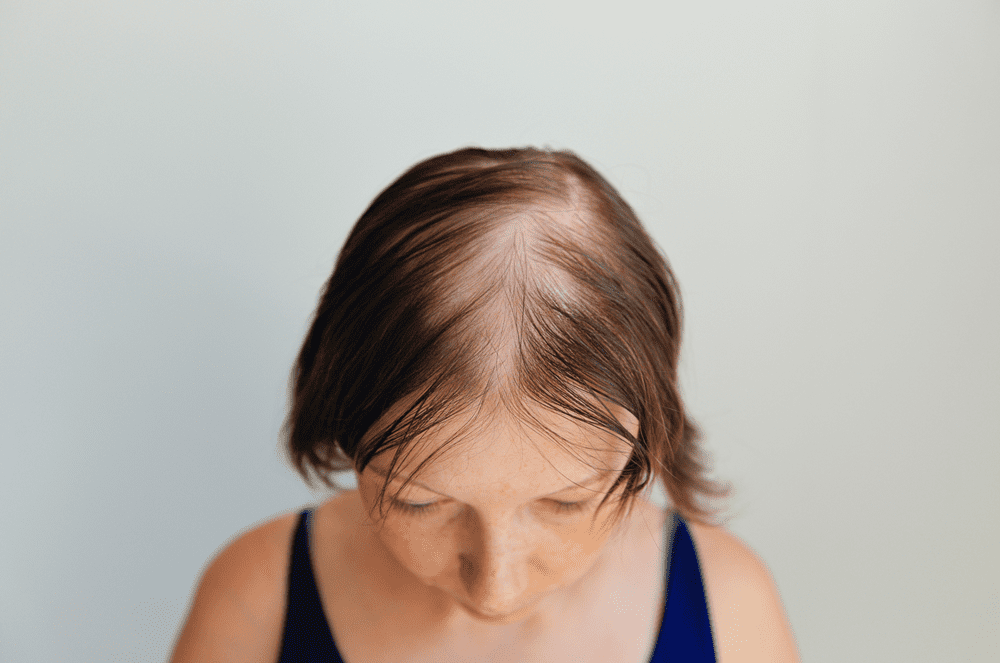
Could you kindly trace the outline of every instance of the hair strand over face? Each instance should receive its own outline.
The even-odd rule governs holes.
[[[286,424],[287,449],[294,466],[310,484],[314,476],[335,489],[331,474],[353,468],[361,473],[374,457],[393,451],[391,466],[377,503],[418,439],[461,414],[484,410],[487,402],[528,423],[539,407],[609,432],[629,444],[630,458],[597,509],[616,496],[615,520],[622,518],[651,479],[660,478],[673,505],[687,518],[709,523],[718,511],[705,502],[728,495],[728,487],[709,480],[697,427],[685,412],[677,377],[682,321],[680,293],[670,267],[629,206],[604,178],[571,152],[532,149],[492,150],[469,148],[421,161],[378,195],[351,230],[328,281],[293,371],[291,408]],[[608,408],[610,402],[638,419],[638,433],[633,436]],[[420,466],[447,450],[450,441],[434,451]]]

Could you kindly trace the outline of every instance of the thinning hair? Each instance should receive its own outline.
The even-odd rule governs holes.
[[[392,460],[376,504],[383,505],[387,487],[424,435],[459,415],[476,412],[475,421],[502,411],[521,423],[541,427],[533,413],[541,408],[611,433],[627,443],[630,457],[597,509],[615,495],[618,521],[653,478],[660,478],[674,507],[685,517],[707,523],[716,513],[709,500],[727,495],[730,489],[709,479],[698,428],[685,412],[677,376],[682,320],[681,298],[673,273],[629,205],[599,173],[572,152],[530,148],[499,150],[469,148],[427,159],[413,167],[378,195],[351,230],[324,291],[292,374],[292,402],[285,430],[292,465],[311,484],[315,478],[336,489],[332,474],[352,468],[361,473],[373,458],[391,450]],[[607,408],[608,402],[623,408],[639,421],[635,436]],[[455,448],[455,438],[440,443],[410,474],[407,482],[439,454]],[[575,440],[560,440],[568,449],[583,449]]]

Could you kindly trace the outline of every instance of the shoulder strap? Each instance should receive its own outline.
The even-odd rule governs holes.
[[[293,538],[289,571],[286,615],[281,650],[278,663],[313,663],[317,661],[328,661],[332,663],[344,663],[335,645],[329,625],[323,610],[312,567],[309,551],[309,527],[312,513],[310,508],[301,512],[298,524]]]
[[[669,549],[666,605],[660,630],[650,663],[715,663],[716,659],[707,605],[701,573],[696,551],[687,526],[675,511],[672,538]]]

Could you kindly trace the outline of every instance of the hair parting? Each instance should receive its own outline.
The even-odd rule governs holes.
[[[685,411],[677,376],[682,320],[681,296],[670,267],[628,204],[598,172],[571,152],[534,149],[488,150],[469,147],[420,162],[381,192],[354,225],[337,259],[296,362],[291,381],[291,405],[284,432],[291,462],[307,481],[338,488],[330,475],[353,468],[362,473],[373,459],[391,451],[387,477],[376,500],[384,517],[388,486],[429,433],[457,417],[481,424],[498,416],[543,429],[535,414],[544,409],[612,434],[627,443],[630,458],[596,509],[615,501],[615,520],[620,520],[652,479],[660,479],[672,504],[686,518],[709,523],[718,513],[711,501],[727,496],[729,487],[710,480],[697,426]],[[436,447],[409,475],[408,482],[436,457],[460,449],[461,437],[453,436]],[[638,421],[637,435],[632,435],[607,405],[621,407]],[[560,439],[568,449],[583,450],[581,441]]]

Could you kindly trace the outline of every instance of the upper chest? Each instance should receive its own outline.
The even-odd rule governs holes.
[[[529,638],[492,637],[486,639],[449,635],[428,618],[420,594],[406,578],[385,577],[377,560],[363,558],[373,553],[359,550],[354,497],[346,493],[317,508],[310,545],[313,568],[323,608],[337,646],[346,663],[443,663],[475,660],[496,663],[542,661],[550,663],[616,660],[625,663],[646,663],[650,657],[662,617],[664,606],[667,514],[660,508],[645,502],[637,506],[626,533],[606,569],[589,583],[571,610],[543,632]]]

